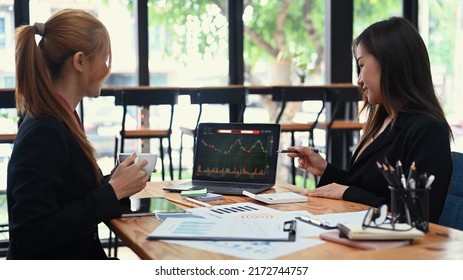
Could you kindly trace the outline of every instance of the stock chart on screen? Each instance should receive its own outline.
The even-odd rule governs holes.
[[[269,130],[261,129],[230,129],[210,128],[206,127],[201,133],[198,138],[196,155],[195,174],[199,176],[227,178],[246,178],[263,179],[268,175],[275,143],[274,135]]]

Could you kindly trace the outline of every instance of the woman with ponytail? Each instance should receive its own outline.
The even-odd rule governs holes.
[[[8,168],[7,195],[10,231],[10,244],[7,259],[107,259],[98,236],[98,223],[121,216],[119,200],[143,190],[149,176],[143,170],[146,160],[135,163],[135,154],[117,166],[110,176],[103,176],[97,164],[92,145],[87,139],[75,108],[84,97],[98,97],[103,83],[110,73],[111,61],[110,38],[104,25],[92,15],[84,11],[67,9],[56,13],[46,23],[36,23],[31,26],[21,26],[16,31],[16,102],[18,110],[24,117],[17,135]],[[36,34],[41,37],[38,46],[35,40]]]

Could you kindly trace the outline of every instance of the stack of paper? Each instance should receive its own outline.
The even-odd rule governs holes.
[[[410,244],[410,240],[352,240],[345,237],[341,237],[338,230],[334,230],[332,231],[327,231],[320,234],[320,238],[324,240],[330,241],[342,244],[349,246],[367,250],[377,250],[382,249],[395,248],[405,246]]]

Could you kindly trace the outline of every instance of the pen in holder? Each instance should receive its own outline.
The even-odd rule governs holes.
[[[406,223],[426,233],[429,229],[429,188],[415,189],[408,189],[393,187],[390,186],[391,202],[391,209],[394,221],[401,223]]]
[[[394,168],[386,158],[385,159],[386,163],[376,162],[378,168],[385,178],[389,185],[391,202],[391,209],[393,216],[393,222],[406,223],[426,233],[429,229],[429,191],[435,178],[433,174],[429,176],[426,172],[418,176],[415,162],[412,163],[409,170],[407,178],[405,176],[402,164],[400,160],[398,160]]]

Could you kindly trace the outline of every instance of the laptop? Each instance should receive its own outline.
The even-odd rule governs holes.
[[[200,123],[197,130],[192,181],[182,183],[164,188],[164,190],[173,191],[194,190],[206,188],[209,193],[232,195],[243,195],[243,190],[256,194],[267,190],[275,185],[280,135],[280,124],[220,123]]]

